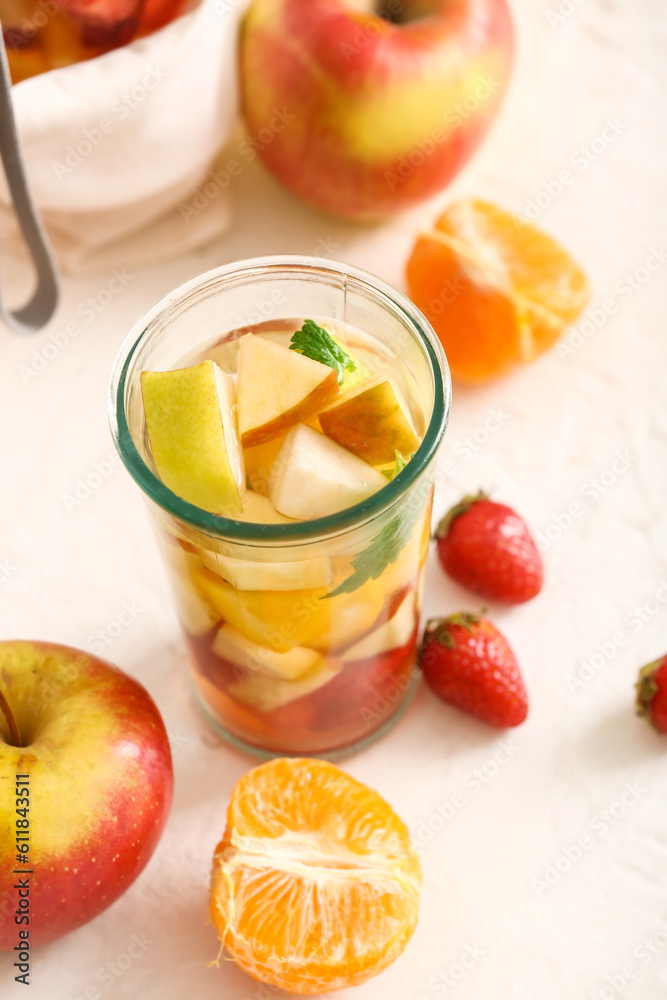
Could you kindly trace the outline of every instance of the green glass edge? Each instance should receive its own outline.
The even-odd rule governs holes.
[[[270,542],[313,541],[323,536],[330,536],[361,525],[393,507],[428,466],[436,451],[447,425],[451,403],[451,384],[447,362],[443,352],[443,370],[430,338],[437,339],[426,319],[403,294],[369,272],[327,259],[276,255],[252,259],[210,270],[172,290],[144,314],[149,319],[128,350],[114,393],[114,378],[119,360],[126,350],[127,340],[123,343],[115,362],[109,389],[109,417],[114,443],[127,470],[146,496],[167,512],[201,532],[233,541]],[[255,271],[265,271],[267,267],[275,269],[324,270],[331,274],[351,278],[361,285],[367,285],[374,293],[407,317],[429,359],[434,381],[433,413],[420,447],[408,464],[393,480],[366,500],[333,515],[295,524],[267,525],[230,519],[202,510],[179,497],[166,487],[144,462],[133,441],[125,415],[125,391],[127,375],[134,355],[151,322],[163,311],[186,294],[197,290],[215,278],[247,270],[250,278]],[[133,336],[135,327],[127,339]]]

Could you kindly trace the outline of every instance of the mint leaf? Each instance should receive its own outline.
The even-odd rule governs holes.
[[[324,597],[325,599],[345,593],[352,593],[370,579],[377,579],[388,566],[397,561],[404,546],[409,539],[416,524],[423,512],[430,483],[425,482],[406,497],[406,501],[403,507],[372,539],[369,545],[352,560],[353,573],[336,588]]]
[[[410,455],[408,459],[405,459],[399,450],[395,450],[395,466],[393,470],[383,470],[383,474],[391,481],[400,472],[405,468],[412,455]]]
[[[301,329],[294,333],[290,342],[290,349],[332,368],[336,371],[339,385],[342,384],[345,370],[354,371],[357,367],[348,353],[336,342],[326,330],[311,320],[305,320]]]

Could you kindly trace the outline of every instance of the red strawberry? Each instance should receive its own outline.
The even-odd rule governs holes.
[[[489,620],[461,611],[444,619],[430,621],[427,625],[420,652],[420,663],[425,679],[434,692],[445,701],[495,726],[502,727],[518,726],[526,719],[528,708],[527,694],[515,656],[505,638]]]
[[[639,715],[645,717],[650,724],[660,733],[667,734],[667,654],[663,657],[645,666],[640,670],[638,680],[636,684],[636,707]]]
[[[454,580],[471,590],[488,598],[511,603],[520,603],[530,600],[540,592],[543,580],[543,568],[540,554],[524,521],[510,507],[490,500],[483,492],[473,496],[467,496],[454,506],[440,523],[436,531],[439,558],[444,569]]]

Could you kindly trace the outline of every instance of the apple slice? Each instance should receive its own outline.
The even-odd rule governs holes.
[[[327,592],[325,588],[316,589],[308,588],[289,591],[237,590],[219,577],[204,569],[193,582],[197,589],[219,615],[223,619],[252,641],[280,651],[287,651],[299,645],[311,645],[313,640],[331,627],[331,602],[323,599]]]
[[[370,579],[352,593],[344,593],[325,600],[331,607],[329,623],[324,627],[309,641],[308,645],[323,651],[343,648],[359,639],[373,628],[384,608],[386,591],[378,580]]]
[[[394,462],[395,452],[399,451],[406,459],[418,449],[420,441],[403,409],[389,380],[385,379],[369,385],[365,383],[345,395],[344,399],[319,414],[320,425],[327,436],[371,465],[380,466]]]
[[[243,454],[238,442],[234,417],[234,379],[209,360],[188,368],[158,372],[141,372],[141,386],[146,422],[152,454],[158,474],[167,487],[185,500],[205,510],[233,518],[242,512],[240,491],[246,486]]]
[[[368,580],[354,592],[327,597],[328,587],[295,589],[290,591],[272,590],[238,590],[207,570],[203,569],[191,582],[220,617],[247,638],[268,648],[287,651],[297,646],[307,646],[322,650],[344,646],[355,641],[372,629],[383,609],[386,592],[380,580]]]
[[[293,561],[267,561],[266,552],[258,559],[259,550],[250,546],[228,545],[224,550],[222,545],[215,550],[199,549],[199,559],[204,566],[230,583],[238,590],[251,591],[296,591],[306,588],[329,588],[333,578],[329,557],[323,555],[303,556]],[[269,498],[248,490],[242,497],[244,511],[235,517],[240,520],[264,524],[294,523],[294,519],[284,516],[277,511]]]
[[[295,680],[320,669],[323,663],[323,655],[306,647],[297,646],[286,652],[281,652],[261,646],[253,642],[226,623],[217,632],[213,647],[215,653],[244,670],[270,677],[278,677],[288,680]]]
[[[174,573],[171,578],[172,587],[174,591],[178,617],[184,630],[195,637],[201,637],[211,630],[220,619],[190,583],[187,579],[183,579]]]
[[[262,712],[269,712],[312,693],[330,681],[340,672],[341,666],[340,661],[322,658],[319,667],[307,675],[297,680],[274,679],[258,675],[250,675],[242,680],[228,686],[228,691],[233,697],[254,707]]]
[[[266,496],[247,489],[242,495],[241,501],[243,508],[242,512],[236,515],[235,518],[242,521],[265,524],[273,524],[294,523],[295,519],[284,515],[277,511],[270,499]]]
[[[246,591],[294,591],[303,588],[328,588],[332,582],[332,574],[330,560],[325,556],[293,561],[267,562],[230,556],[211,551],[201,550],[200,557],[202,564],[211,571],[219,575],[236,589]]]
[[[289,517],[308,519],[323,517],[351,506],[365,499],[387,484],[386,478],[373,467],[309,426],[300,423],[289,432],[272,467],[268,487],[269,496],[277,510]]]
[[[244,448],[244,458],[248,485],[255,492],[268,496],[268,483],[272,466],[284,440],[284,434],[268,442],[249,448]],[[316,421],[316,417],[311,419]]]
[[[416,623],[415,608],[415,595],[411,590],[404,598],[394,615],[389,620],[346,650],[343,655],[346,662],[365,659],[375,656],[406,645],[414,632]]]
[[[298,422],[314,414],[334,400],[340,393],[336,372],[331,368],[263,337],[248,334],[240,339],[238,366],[238,407],[241,442],[244,448],[265,443],[283,434]]]

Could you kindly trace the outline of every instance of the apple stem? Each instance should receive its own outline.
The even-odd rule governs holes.
[[[0,688],[0,708],[4,715],[7,722],[10,734],[10,738],[11,744],[17,747],[22,747],[21,735],[16,721],[7,699]]]

